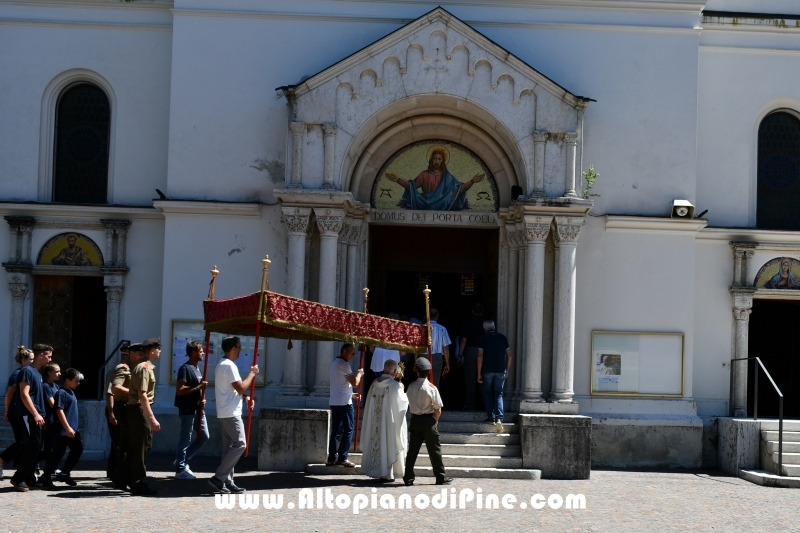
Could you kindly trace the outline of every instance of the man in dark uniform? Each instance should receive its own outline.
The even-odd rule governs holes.
[[[146,458],[152,446],[152,433],[160,431],[160,425],[151,408],[155,398],[155,367],[153,363],[160,356],[161,348],[159,336],[148,339],[141,343],[144,350],[144,358],[136,365],[131,374],[127,411],[128,416],[130,448],[128,458],[131,486],[131,494],[149,496],[155,495],[157,491],[151,488],[146,482]]]
[[[409,409],[412,414],[409,426],[410,436],[403,479],[406,486],[412,486],[415,480],[414,467],[421,445],[425,442],[437,485],[448,485],[454,480],[446,476],[442,458],[440,438],[437,425],[442,411],[443,404],[438,389],[428,380],[428,376],[432,369],[430,361],[422,355],[416,361],[414,367],[418,379],[408,387],[407,395],[409,403]]]
[[[105,375],[106,393],[105,391],[107,425],[111,442],[110,452],[107,463],[106,478],[112,479],[119,464],[119,426],[118,421],[114,413],[115,397],[112,390],[113,380],[117,367],[123,364],[127,365],[129,362],[129,344],[125,342],[120,349],[121,364],[109,369]],[[125,399],[127,403],[127,396]]]
[[[127,491],[130,484],[130,472],[129,463],[126,463],[130,446],[130,442],[128,418],[128,406],[130,379],[131,373],[130,368],[135,366],[142,360],[144,347],[138,343],[127,347],[128,354],[123,353],[121,363],[114,367],[112,375],[108,384],[107,394],[111,394],[113,398],[113,422],[109,418],[110,427],[115,427],[118,433],[117,442],[117,465],[111,475],[112,480],[117,488]]]

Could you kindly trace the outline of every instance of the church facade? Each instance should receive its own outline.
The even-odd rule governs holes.
[[[800,315],[800,86],[793,74],[800,65],[800,10],[789,1],[775,1],[772,14],[749,0],[539,1],[413,3],[304,0],[290,4],[253,0],[73,0],[58,3],[0,0],[1,79],[0,208],[10,230],[0,233],[8,290],[0,293],[0,343],[10,355],[0,367],[3,381],[11,374],[16,345],[53,344],[55,360],[83,371],[85,404],[97,403],[103,370],[121,342],[162,335],[155,413],[173,414],[174,380],[187,340],[202,339],[202,308],[212,267],[217,267],[216,299],[258,291],[264,255],[270,255],[269,286],[272,291],[351,309],[424,319],[424,286],[454,341],[473,304],[480,303],[510,341],[515,360],[506,385],[506,402],[513,412],[587,415],[593,418],[593,459],[598,466],[713,466],[717,418],[751,414],[757,395],[762,416],[777,415],[775,394],[763,383],[756,394],[746,357],[759,356],[786,396],[786,415],[800,418],[800,402],[791,393],[800,383],[793,338]],[[260,407],[324,408],[328,401],[328,368],[339,348],[333,343],[268,339],[261,345]],[[442,386],[449,408],[460,409],[464,386],[455,375]]]

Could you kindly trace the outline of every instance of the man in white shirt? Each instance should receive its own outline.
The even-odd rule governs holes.
[[[353,358],[355,351],[354,346],[350,343],[345,343],[340,350],[340,354],[332,363],[329,370],[329,381],[330,385],[329,402],[331,413],[331,432],[328,450],[327,466],[341,466],[352,468],[356,465],[348,460],[349,452],[354,430],[353,387],[358,387],[363,375],[363,369],[359,369],[354,376],[349,361]]]
[[[248,400],[249,407],[253,408],[254,400],[249,397],[248,390],[259,371],[258,366],[252,366],[246,378],[242,380],[235,362],[239,357],[241,350],[241,342],[238,336],[224,338],[221,345],[224,355],[216,367],[214,380],[217,415],[221,425],[222,435],[222,456],[220,465],[208,483],[219,493],[240,493],[246,491],[233,482],[234,467],[245,450],[246,438],[242,416],[242,397]]]
[[[446,328],[438,323],[439,313],[437,309],[431,307],[430,311],[431,335],[432,347],[431,345],[432,360],[433,384],[438,388],[442,377],[447,375],[450,371],[449,354],[449,347],[451,340]],[[422,357],[427,358],[427,354],[417,354],[417,358]]]

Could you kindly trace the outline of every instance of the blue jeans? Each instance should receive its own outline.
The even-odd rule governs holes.
[[[503,390],[505,378],[505,372],[494,373],[482,373],[482,388],[487,416],[497,421],[502,421],[504,416],[503,399]]]
[[[343,461],[347,460],[354,432],[354,409],[353,404],[339,406],[330,406],[331,412],[331,432],[328,449],[328,461],[336,461],[338,452],[338,461]]]
[[[187,466],[188,462],[206,442],[209,438],[209,434],[205,412],[202,413],[202,423],[199,443],[196,437],[192,438],[193,429],[197,428],[197,414],[183,414],[179,415],[181,422],[176,459],[176,473],[184,470]]]

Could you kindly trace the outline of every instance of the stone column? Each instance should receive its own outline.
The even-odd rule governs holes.
[[[511,223],[506,225],[506,233],[508,244],[508,260],[507,281],[505,289],[506,313],[507,325],[497,324],[498,330],[505,333],[511,345],[514,367],[514,386],[509,388],[513,398],[518,399],[521,383],[522,366],[520,361],[523,347],[517,344],[517,296],[520,286],[518,279],[518,234],[515,224]]]
[[[525,215],[525,222],[526,268],[525,273],[525,305],[523,330],[526,336],[525,349],[523,402],[537,403],[542,401],[542,339],[544,304],[544,271],[545,241],[550,231],[552,217],[546,216],[535,216]]]
[[[540,197],[544,196],[544,176],[546,143],[548,136],[548,132],[538,130],[533,133],[534,145],[534,185],[532,195],[536,197]]]
[[[105,291],[107,296],[106,329],[106,348],[104,357],[108,355],[116,346],[120,339],[119,329],[120,321],[120,306],[124,291],[124,278],[121,276],[104,276]]]
[[[524,278],[526,270],[525,238],[524,223],[518,221],[515,225],[516,231],[515,236],[515,240],[517,251],[517,267],[516,265],[518,290],[515,296],[516,312],[516,346],[518,346],[516,354],[518,372],[517,385],[518,396],[521,397],[524,386],[524,356],[526,348],[526,334],[524,330],[524,307],[525,303],[524,292]]]
[[[564,196],[569,197],[576,197],[578,196],[575,189],[576,183],[576,165],[577,143],[579,136],[578,132],[569,132],[565,133],[566,152],[565,179],[565,192]]]
[[[556,299],[558,303],[558,313],[555,318],[556,322],[557,344],[555,381],[553,385],[552,400],[559,403],[573,403],[575,309],[576,283],[576,262],[577,240],[584,221],[582,217],[562,217],[555,217],[560,247],[559,259],[557,264],[558,282],[556,286]]]
[[[298,298],[304,298],[305,294],[306,245],[311,209],[298,207],[283,207],[283,220],[288,232],[287,295]],[[282,394],[287,395],[302,395],[306,389],[302,375],[302,362],[303,346],[302,341],[292,340],[293,347],[291,350],[287,349],[284,355]]]
[[[353,219],[350,225],[347,243],[347,274],[346,303],[347,309],[359,311],[363,311],[363,298],[361,288],[357,286],[358,282],[358,247],[363,221],[363,219]]]
[[[348,259],[349,237],[352,218],[346,218],[338,237],[337,250],[337,264],[338,264],[336,285],[337,289],[336,303],[334,304],[338,307],[347,308],[347,299]]]
[[[752,311],[752,302],[754,289],[732,289],[731,292],[734,300],[733,311],[735,322],[735,342],[733,359],[743,359],[748,357],[749,327],[749,317]],[[749,361],[743,360],[731,362],[731,371],[733,375],[733,399],[731,397],[733,417],[747,417],[747,395],[748,369]]]
[[[291,122],[290,126],[292,133],[292,159],[291,180],[287,188],[294,189],[302,189],[302,167],[303,147],[306,130],[306,124],[302,122]]]
[[[31,283],[31,277],[29,273],[29,268],[24,271],[15,269],[10,271],[7,265],[7,283],[12,296],[10,333],[9,337],[10,343],[8,353],[15,354],[18,346],[24,344],[24,330],[25,302]],[[15,364],[13,358],[7,358],[9,371]]]
[[[324,137],[324,178],[322,186],[322,189],[335,189],[334,178],[335,146],[335,142],[336,128],[335,124],[323,124],[322,128]]]
[[[320,264],[319,295],[320,303],[328,305],[335,305],[336,296],[337,262],[337,250],[338,236],[343,224],[345,213],[342,209],[322,208],[313,208],[320,236]],[[317,351],[315,384],[313,396],[325,397],[329,395],[329,368],[335,356],[335,344],[331,341],[318,342]]]

